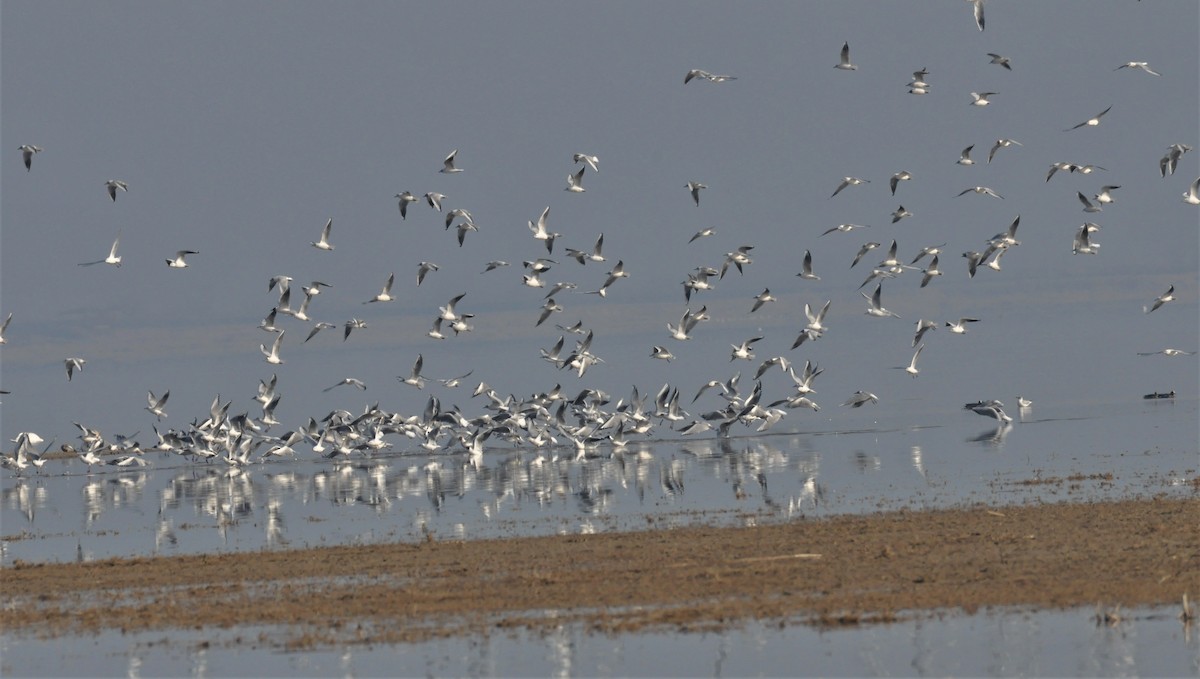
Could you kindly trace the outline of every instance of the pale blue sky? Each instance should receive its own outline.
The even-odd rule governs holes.
[[[990,2],[986,32],[976,30],[969,3],[473,3],[15,2],[0,3],[0,234],[0,316],[14,315],[2,353],[2,437],[30,429],[63,442],[75,436],[72,419],[112,432],[150,431],[144,393],[171,390],[166,427],[204,417],[215,394],[254,414],[257,381],[278,371],[285,430],[336,408],[418,412],[430,392],[473,412],[466,390],[482,378],[504,394],[594,386],[624,397],[632,384],[652,392],[668,381],[690,396],[705,381],[758,367],[729,361],[729,345],[762,333],[757,355],[820,361],[820,414],[794,412],[786,426],[873,416],[836,406],[857,388],[880,394],[879,408],[948,409],[973,398],[1013,398],[1016,389],[1048,401],[1129,389],[1135,398],[1161,386],[1196,395],[1197,359],[1139,358],[1135,352],[1197,347],[1197,210],[1179,197],[1200,172],[1200,152],[1185,154],[1174,177],[1159,178],[1158,161],[1170,143],[1200,144],[1198,79],[1200,10],[1195,2]],[[551,321],[534,329],[543,293],[521,286],[520,262],[547,254],[524,226],[548,205],[558,240],[547,279],[594,290],[619,258],[630,273],[606,297],[561,293],[563,325],[582,319],[597,332],[593,350],[607,361],[579,379],[537,357],[559,337]],[[902,319],[870,319],[856,290],[879,256],[846,268],[862,242],[895,240],[907,261],[923,246],[946,242],[942,279],[919,291],[919,271],[884,283],[884,303]],[[269,366],[257,349],[272,337],[255,327],[277,300],[266,281],[279,273],[333,284],[310,307],[312,318],[340,325],[302,344],[311,324],[283,317],[285,365]],[[665,333],[685,309],[680,283],[695,266],[714,266],[739,245],[754,245],[753,264],[692,301],[714,311],[685,344]],[[447,193],[446,206],[470,209],[479,227],[460,249],[438,214],[418,202],[401,222],[393,193]],[[979,249],[1020,214],[1022,243],[1003,259],[1003,270],[968,279],[960,252]],[[917,381],[890,367],[907,364],[916,318],[952,319],[982,318],[967,336],[929,335]],[[465,291],[460,310],[476,313],[476,332],[440,342],[425,337],[440,304]],[[475,371],[464,388],[418,391],[397,382],[420,352],[432,378]],[[833,300],[828,336],[791,352],[805,305]],[[599,155],[600,173],[586,173],[582,195],[563,191],[573,151]],[[1071,256],[1072,233],[1085,219],[1101,224],[1099,256]],[[1074,193],[1094,194],[1105,184],[1121,185],[1114,204],[1095,216],[1082,213]],[[562,248],[587,249],[601,232],[609,262],[578,266]],[[1052,161],[1102,165],[1107,171],[1044,178]],[[1174,283],[1179,301],[1146,317],[1140,308]],[[119,231],[123,267],[75,265],[103,257]],[[399,302],[364,306],[394,271]],[[738,77],[726,83],[682,82],[692,67]],[[763,383],[768,399],[787,396],[790,380],[775,371]],[[820,282],[796,279],[803,250],[812,249]],[[187,270],[168,269],[163,260],[179,249],[198,250]],[[905,83],[924,66],[931,94],[909,96]],[[345,376],[366,380],[368,391],[320,391]],[[332,216],[334,252],[309,247]],[[750,315],[751,298],[766,286],[781,299]],[[24,143],[44,147],[27,174],[16,148]],[[648,358],[651,344],[666,344],[679,358],[670,365]],[[842,41],[850,41],[855,72],[834,69]],[[456,147],[462,174],[438,174],[443,156]],[[817,236],[842,221],[873,225],[867,231]],[[69,384],[61,360],[70,355],[89,360]],[[342,343],[340,324],[353,316],[370,324]],[[902,168],[915,175],[891,197],[886,180]],[[442,266],[417,289],[416,266],[424,259]],[[1063,132],[1111,105],[1100,127]],[[130,184],[113,204],[102,185],[112,177]],[[957,193],[976,184],[994,188],[1005,200]],[[988,150],[1001,137],[1020,140],[987,164]],[[872,181],[828,197],[846,174]],[[970,91],[995,91],[990,107],[970,107]],[[1012,72],[989,63],[988,51],[1012,57]],[[976,166],[955,165],[962,147],[972,144]],[[1163,76],[1115,67],[1145,60]],[[893,226],[889,216],[901,203],[915,215]],[[508,259],[514,266],[480,275],[490,259]],[[697,208],[683,185],[706,182]],[[707,226],[718,234],[688,245],[690,235]]]

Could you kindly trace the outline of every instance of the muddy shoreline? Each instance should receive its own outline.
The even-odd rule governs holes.
[[[0,571],[0,623],[6,633],[50,637],[111,631],[230,630],[264,626],[275,631],[244,642],[293,649],[341,643],[393,643],[510,629],[542,630],[573,622],[601,632],[718,629],[752,620],[827,625],[884,622],[938,609],[976,610],[996,606],[1051,608],[1100,605],[1105,608],[1178,604],[1183,594],[1200,599],[1200,500],[1156,499],[1078,504],[986,507],[839,517],[746,527],[688,527],[668,530],[464,541],[439,541],[192,556],[115,559],[80,564],[15,564]]]

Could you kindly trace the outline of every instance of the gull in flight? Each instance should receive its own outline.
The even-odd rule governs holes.
[[[738,345],[731,345],[732,349],[731,354],[731,361],[739,359],[750,361],[754,359],[754,355],[752,351],[753,344],[763,339],[761,336],[746,340]]]
[[[651,358],[664,360],[668,362],[674,358],[674,356],[667,348],[656,345],[652,347]]]
[[[907,217],[913,216],[913,213],[900,205],[897,210],[892,213],[892,223],[894,224]]]
[[[841,405],[856,408],[860,407],[867,402],[878,403],[878,397],[872,393],[859,390],[855,392],[848,400]]]
[[[121,180],[110,179],[104,182],[111,199],[115,202],[118,188],[122,191],[128,191],[127,183]]]
[[[9,313],[2,324],[0,324],[0,345],[6,344],[7,340],[5,339],[4,335],[12,319],[13,314]]]
[[[576,193],[581,193],[585,191],[582,185],[583,176],[587,168],[586,166],[580,168],[578,172],[573,174],[568,173],[567,178],[567,184],[566,191]]]
[[[936,322],[932,321],[927,321],[923,319],[919,319],[917,323],[917,329],[911,346],[916,347],[926,333],[932,330],[936,330],[938,326]]]
[[[700,69],[692,69],[685,75],[684,84],[686,84],[697,77],[707,81],[717,83],[724,82],[730,80],[736,79],[736,76],[722,75],[715,75]]]
[[[989,165],[991,163],[997,151],[1002,148],[1007,148],[1013,145],[1022,146],[1024,145],[1014,139],[1002,138],[997,140],[989,152],[988,161]]]
[[[960,159],[955,163],[966,166],[973,165],[974,161],[970,158],[970,154],[974,147],[974,144],[963,149],[960,155]]]
[[[539,326],[554,313],[562,312],[564,310],[562,306],[555,302],[553,297],[547,299],[541,310],[538,321],[535,323],[535,327]]]
[[[340,381],[322,390],[324,392],[330,391],[340,386],[346,385],[353,386],[360,390],[366,390],[367,388],[364,382],[355,378],[345,378]]]
[[[925,346],[923,343],[916,350],[908,366],[899,366],[894,369],[901,369],[910,374],[914,378],[916,378],[919,372],[916,366],[917,361]]]
[[[1097,202],[1101,204],[1110,204],[1115,202],[1115,201],[1110,192],[1121,188],[1120,186],[1108,185],[1102,187],[1100,193],[1096,194],[1094,197]]]
[[[682,341],[690,339],[690,332],[700,320],[698,316],[691,313],[690,309],[686,309],[677,327],[668,322],[667,326],[672,338]]]
[[[406,219],[407,207],[410,203],[416,202],[418,199],[410,192],[407,190],[394,196],[399,200],[399,210],[403,219]]]
[[[827,230],[819,235],[823,236],[837,231],[848,233],[856,229],[865,228],[869,228],[870,225],[840,224]]]
[[[974,251],[962,252],[962,256],[968,260],[968,265],[969,277],[973,278],[976,273],[978,265],[983,262],[985,256],[978,252]]]
[[[974,19],[979,31],[983,32],[985,27],[984,4],[984,0],[966,0],[973,5],[973,13]]]
[[[1111,105],[1103,111],[1095,116],[1084,121],[1070,128],[1068,128],[1064,131],[1069,131],[1081,128],[1087,126],[1094,127],[1100,125],[1100,119],[1112,109]]]
[[[1140,61],[1131,61],[1117,67],[1114,71],[1120,70],[1125,68],[1141,70],[1155,76],[1161,76],[1161,74],[1153,70],[1149,67],[1148,62]]]
[[[425,386],[426,381],[424,377],[420,375],[423,364],[423,357],[420,353],[413,366],[411,373],[407,377],[397,376],[400,381],[411,386],[421,389]]]
[[[343,342],[347,339],[352,330],[357,329],[365,329],[367,326],[366,322],[356,318],[353,318],[345,322],[344,327],[344,331]]]
[[[1190,186],[1188,190],[1183,193],[1183,201],[1188,204],[1193,205],[1200,205],[1200,178],[1197,178]]]
[[[969,105],[978,106],[986,106],[990,104],[988,97],[995,95],[995,92],[985,92],[979,93],[975,92],[971,92],[972,101]]]
[[[942,275],[942,272],[938,269],[939,259],[937,255],[934,255],[928,267],[922,270],[923,276],[920,286],[922,288],[926,287],[933,277]]]
[[[802,270],[797,276],[807,280],[820,280],[820,277],[813,272],[811,251],[806,249],[802,265]]]
[[[912,175],[909,171],[900,171],[891,176],[890,183],[891,192],[894,197],[897,188],[900,181],[907,181],[912,179]]]
[[[462,169],[456,168],[454,164],[458,149],[455,149],[443,160],[443,168],[438,172],[446,174],[458,173],[463,171]]]
[[[145,409],[156,416],[159,421],[167,416],[164,410],[165,405],[171,393],[168,391],[163,394],[161,398],[155,396],[152,392],[148,392],[147,397],[148,405]]]
[[[1161,355],[1169,357],[1195,355],[1197,352],[1193,352],[1170,348],[1167,348],[1162,350],[1154,352],[1139,352],[1138,356],[1146,356]]]
[[[989,63],[999,65],[1011,71],[1010,58],[994,53],[989,53],[987,54],[991,59]]]
[[[502,267],[506,267],[510,265],[508,262],[501,260],[492,260],[487,263],[485,269],[480,273],[486,273],[495,269]]]
[[[187,268],[188,264],[185,259],[187,255],[199,253],[197,251],[181,250],[176,252],[174,258],[166,259],[167,265],[172,268]]]
[[[595,242],[591,252],[582,251],[569,248],[566,249],[567,254],[578,261],[581,264],[586,264],[587,261],[602,262],[607,260],[602,254],[604,235],[602,232]]]
[[[110,252],[105,259],[90,262],[80,263],[79,266],[89,266],[101,263],[109,264],[117,267],[121,267],[122,257],[116,253],[119,247],[120,235],[119,233],[111,247]]]
[[[690,193],[696,206],[699,206],[699,190],[709,188],[704,183],[688,181],[686,187]]]
[[[841,70],[856,70],[857,66],[850,61],[850,52],[848,42],[847,40],[843,46],[840,53],[840,62],[834,67]]]
[[[1003,197],[990,188],[985,186],[975,186],[963,190],[956,196],[960,197],[968,193],[973,192],[977,194],[990,196],[996,198],[1003,199]]]
[[[910,263],[910,265],[914,265],[923,258],[930,255],[939,255],[941,252],[941,248],[947,245],[944,243],[936,246],[930,246],[924,247]]]
[[[573,153],[573,162],[578,163],[582,162],[592,169],[593,172],[598,172],[598,164],[599,160],[597,156],[580,153]]]
[[[371,299],[362,303],[365,304],[376,302],[384,302],[395,301],[397,298],[390,293],[393,286],[395,277],[394,272],[389,276],[384,285],[381,292]]]
[[[464,298],[466,293],[462,293],[449,300],[449,301],[445,306],[439,307],[440,318],[446,321],[450,321],[452,322],[458,320],[460,317],[455,308],[456,304]]]
[[[1167,175],[1174,174],[1177,164],[1182,155],[1193,149],[1189,145],[1177,143],[1168,147],[1168,152],[1159,160],[1160,173],[1162,177],[1166,177]]]
[[[528,221],[528,226],[534,238],[545,242],[548,253],[552,253],[554,240],[562,234],[547,231],[547,221],[549,210],[549,206],[547,206],[540,215],[536,223],[532,221]]]
[[[427,336],[432,337],[430,338],[441,340],[447,338],[441,329],[443,320],[440,316],[435,318],[431,329],[427,332]]]
[[[332,251],[335,247],[329,242],[329,238],[332,225],[332,217],[327,222],[322,231],[320,239],[315,242],[309,242],[312,246],[318,249],[328,251]]]
[[[64,360],[65,369],[68,376],[68,381],[71,381],[75,371],[81,371],[83,366],[87,361],[84,359],[76,357],[69,357]]]
[[[944,325],[949,328],[952,333],[959,334],[964,334],[968,331],[965,323],[974,322],[978,322],[979,319],[969,318],[959,318],[957,322],[947,321]]]
[[[991,400],[986,402],[967,404],[966,408],[977,414],[987,417],[991,417],[1002,423],[1009,423],[1013,419],[1005,413],[1003,409],[1003,404],[997,400]]]
[[[623,260],[619,260],[613,268],[608,273],[605,281],[595,293],[602,297],[606,297],[606,290],[615,282],[619,279],[629,277],[629,275],[624,269]]]
[[[1064,171],[1073,171],[1076,166],[1072,163],[1068,162],[1056,162],[1051,164],[1051,166],[1046,178],[1046,182],[1050,181],[1054,174],[1061,170]]]
[[[326,322],[318,322],[312,329],[304,341],[306,342],[313,338],[315,335],[323,329],[328,329],[336,327],[335,324]]]
[[[879,247],[881,244],[877,242],[867,242],[859,250],[853,260],[849,268],[852,268],[869,252],[874,249]]]
[[[867,180],[854,177],[844,177],[842,181],[831,195],[831,198],[839,194],[844,189],[849,186],[856,186],[865,183],[871,183]]]
[[[763,292],[754,297],[755,302],[751,310],[752,313],[755,312],[765,304],[769,302],[773,302],[778,301],[778,298],[774,296],[770,293],[769,288],[765,288]]]
[[[715,228],[705,228],[695,233],[689,240],[689,244],[700,238],[711,236],[715,234],[716,230]]]
[[[859,292],[863,297],[867,299],[870,305],[868,309],[865,313],[869,315],[880,317],[891,317],[900,318],[897,314],[885,308],[881,305],[881,299],[882,283],[879,283],[873,294],[869,296],[864,292]]]
[[[1158,309],[1163,305],[1176,299],[1174,296],[1174,287],[1172,284],[1165,293],[1155,298],[1151,306],[1143,306],[1144,313],[1148,314]]]
[[[823,320],[830,308],[832,300],[828,300],[819,312],[814,313],[811,307],[806,303],[804,309],[805,316],[808,320],[808,324],[798,335],[790,349],[795,349],[806,341],[810,340],[814,341],[820,338],[824,333],[827,328],[823,324]]]
[[[434,271],[438,271],[440,267],[437,264],[430,262],[423,261],[419,263],[417,275],[418,281],[418,286],[420,286],[427,274]]]
[[[1086,213],[1094,213],[1103,211],[1101,207],[1090,202],[1088,198],[1081,192],[1077,192],[1077,196],[1083,207],[1083,211]]]
[[[31,168],[31,164],[33,155],[42,151],[42,148],[34,145],[23,145],[18,148],[22,153],[24,164],[28,172]]]
[[[260,344],[260,351],[264,356],[267,363],[279,365],[284,362],[279,353],[282,340],[286,331],[281,330],[273,342],[269,351],[264,344]]]
[[[1087,222],[1080,226],[1075,235],[1073,242],[1073,254],[1097,254],[1100,244],[1094,243],[1090,240],[1090,234],[1100,230],[1100,226],[1091,222]]]
[[[439,212],[442,212],[442,202],[446,197],[447,195],[432,191],[424,194],[424,197],[431,208]]]

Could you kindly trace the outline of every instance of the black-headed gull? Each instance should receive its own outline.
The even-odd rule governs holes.
[[[599,160],[596,155],[590,155],[582,153],[573,153],[573,162],[578,163],[583,162],[592,169],[593,172],[598,172],[598,164]]]
[[[1111,110],[1112,106],[1109,106],[1097,115],[1082,122],[1070,128],[1068,128],[1064,131],[1069,131],[1081,128],[1087,126],[1094,127],[1100,125],[1100,119]]]
[[[869,307],[866,314],[878,317],[891,317],[900,318],[899,315],[883,307],[881,301],[882,283],[879,283],[876,288],[873,294],[869,296],[865,293],[859,292],[869,303]]]
[[[851,62],[848,41],[845,41],[841,50],[839,63],[835,65],[835,68],[842,70],[856,70],[857,66]]]
[[[1141,70],[1155,76],[1161,76],[1161,74],[1153,70],[1149,67],[1148,62],[1142,61],[1131,61],[1117,67],[1114,71],[1127,68]]]
[[[999,65],[1011,71],[1010,58],[994,53],[989,53],[987,54],[991,59],[989,63]]]
[[[1190,186],[1188,190],[1183,193],[1183,201],[1188,204],[1193,205],[1200,205],[1200,178],[1197,178]]]
[[[87,362],[86,359],[75,357],[64,358],[65,369],[68,376],[68,381],[72,380],[74,372],[82,370],[83,365]]]
[[[842,181],[831,195],[831,198],[836,196],[843,190],[849,186],[855,186],[870,182],[870,180],[866,180],[855,177],[851,177],[844,177]]]
[[[115,202],[118,189],[122,191],[128,191],[127,182],[120,180],[110,179],[105,182],[106,189],[111,199]]]
[[[286,331],[281,330],[276,337],[272,344],[271,348],[268,350],[265,344],[260,344],[260,350],[266,361],[271,364],[281,364],[285,361],[279,355],[280,346]]]
[[[857,408],[869,402],[874,403],[878,403],[878,397],[872,393],[860,390],[855,392],[849,399],[842,403],[842,406],[849,406],[855,408]]]
[[[406,219],[407,207],[410,203],[416,202],[418,199],[410,192],[406,190],[404,192],[396,194],[395,195],[399,202],[399,210],[403,219]]]
[[[1174,287],[1172,284],[1166,292],[1156,298],[1151,305],[1143,307],[1144,313],[1148,314],[1156,310],[1167,303],[1175,300],[1174,293]]]
[[[995,92],[971,92],[970,94],[972,98],[970,105],[983,107],[990,104],[989,97],[998,94]]]
[[[458,173],[464,170],[455,167],[455,159],[459,149],[454,149],[444,160],[442,169],[438,172],[446,174]]]
[[[327,222],[323,229],[319,240],[309,244],[318,249],[327,251],[331,251],[335,248],[329,241],[332,224],[332,217]]]
[[[18,148],[22,153],[24,164],[28,172],[29,170],[30,172],[32,159],[33,155],[42,151],[43,149],[35,145],[22,145]]]
[[[81,266],[89,266],[101,263],[112,265],[117,267],[121,267],[122,258],[117,252],[120,240],[120,233],[111,245],[110,252],[107,257],[103,259],[79,264]]]
[[[184,250],[176,251],[174,258],[170,258],[165,260],[168,266],[172,268],[187,268],[188,264],[185,259],[187,255],[199,253],[196,251]]]

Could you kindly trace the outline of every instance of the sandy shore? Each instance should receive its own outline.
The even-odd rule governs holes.
[[[799,521],[746,528],[689,527],[672,530],[469,541],[444,541],[197,556],[120,559],[78,564],[16,564],[0,571],[1,623],[5,632],[53,636],[113,630],[229,629],[266,625],[279,632],[255,637],[253,643],[292,648],[347,642],[387,643],[516,628],[538,630],[572,621],[600,631],[719,628],[752,619],[832,625],[891,620],[934,609],[975,610],[993,605],[1050,608],[1102,605],[1106,608],[1178,603],[1184,593],[1200,599],[1200,500],[1131,500],[1117,502],[903,512]]]

